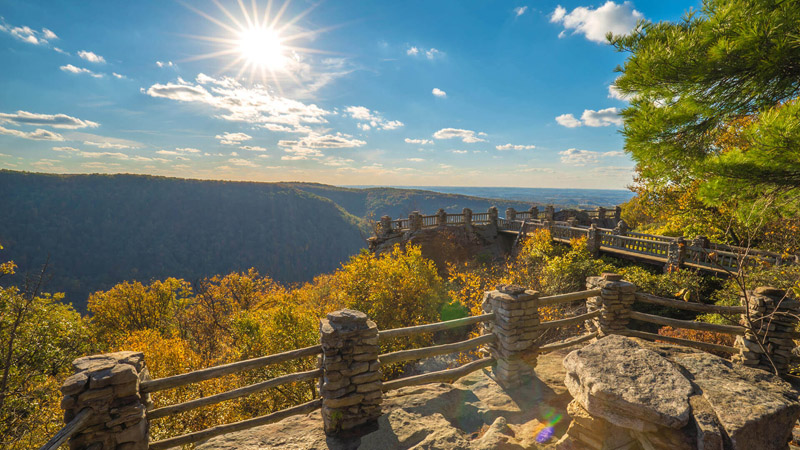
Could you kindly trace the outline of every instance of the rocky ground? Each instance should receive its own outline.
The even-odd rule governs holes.
[[[387,394],[384,398],[382,414],[376,426],[365,430],[362,436],[343,439],[325,437],[319,412],[293,417],[273,424],[214,438],[198,446],[198,450],[330,449],[334,450],[369,449],[391,450],[398,449],[516,449],[545,448],[545,444],[555,442],[565,431],[569,421],[565,410],[571,398],[563,382],[565,373],[562,361],[569,349],[540,357],[536,372],[539,379],[516,391],[506,392],[494,382],[490,369],[481,370],[459,380],[452,385],[436,384],[404,388]],[[542,440],[551,433],[553,437],[542,444],[537,443],[537,435]],[[552,430],[545,430],[547,424],[555,422]]]

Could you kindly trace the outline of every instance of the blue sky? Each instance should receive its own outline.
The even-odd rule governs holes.
[[[238,1],[64,1],[0,0],[0,168],[59,173],[136,173],[211,179],[267,181],[313,181],[334,184],[623,188],[631,182],[633,163],[624,153],[618,113],[627,103],[609,88],[624,57],[602,41],[606,30],[624,34],[640,19],[677,21],[696,2],[484,1],[279,1]]]

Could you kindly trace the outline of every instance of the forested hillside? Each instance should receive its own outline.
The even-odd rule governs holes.
[[[47,291],[66,293],[66,299],[82,311],[89,294],[127,280],[145,281],[172,276],[194,281],[202,277],[254,268],[281,282],[308,281],[316,275],[332,271],[365,246],[368,229],[366,217],[388,214],[394,217],[405,216],[414,209],[432,213],[441,206],[456,212],[467,206],[482,211],[495,203],[489,199],[412,190],[390,189],[348,189],[318,184],[205,181],[134,175],[61,175],[0,171],[0,191],[4,204],[0,227],[0,240],[10,258],[29,271],[34,271],[49,259]],[[530,205],[520,202],[496,203],[502,210],[509,205],[524,210]]]

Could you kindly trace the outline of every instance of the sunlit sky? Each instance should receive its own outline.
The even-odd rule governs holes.
[[[626,58],[604,42],[605,32],[626,33],[639,19],[675,21],[698,2],[672,1],[599,2],[581,1],[359,1],[329,0],[325,2],[245,0],[150,1],[0,0],[0,168],[57,173],[135,173],[210,179],[266,181],[312,181],[333,184],[623,188],[630,183],[634,163],[624,152],[618,113],[627,103],[609,87],[618,75],[612,70]]]

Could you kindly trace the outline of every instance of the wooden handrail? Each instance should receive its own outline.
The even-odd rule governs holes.
[[[67,424],[45,444],[39,450],[56,450],[73,436],[82,430],[85,424],[87,424],[93,415],[93,410],[90,408],[84,408]]]
[[[217,394],[178,404],[168,406],[152,410],[147,413],[147,419],[152,420],[187,411],[204,406],[218,403],[224,401],[241,397],[286,384],[296,382],[323,377],[323,369],[317,369],[315,370],[290,374],[270,379],[270,380]]]
[[[275,422],[294,415],[305,414],[320,408],[322,405],[322,399],[316,399],[309,402],[266,415],[238,422],[226,424],[187,434],[154,442],[149,445],[149,450],[160,450],[193,443],[224,434],[243,430]]]
[[[456,380],[473,372],[492,365],[497,361],[491,357],[487,357],[466,364],[457,368],[438,371],[429,373],[395,380],[383,383],[382,388],[384,392],[397,389],[408,386],[413,386],[430,383],[445,382],[451,383]]]
[[[708,351],[714,351],[735,354],[739,353],[739,349],[732,347],[723,345],[685,339],[651,333],[635,330],[628,329],[623,332],[624,335],[650,340],[659,340],[697,348]]]
[[[566,326],[583,322],[584,321],[592,319],[601,315],[601,310],[595,311],[572,317],[564,319],[543,322],[539,325],[534,328],[536,330],[544,330],[553,328]]]
[[[544,297],[539,297],[537,305],[540,306],[547,306],[565,303],[580,300],[584,300],[588,298],[600,295],[601,289],[593,289],[591,290],[581,291]]]
[[[557,342],[548,344],[542,346],[538,348],[538,353],[542,354],[552,352],[560,349],[567,348],[592,339],[598,337],[598,332],[594,332],[590,333],[587,333],[580,336],[562,341]]]
[[[697,303],[686,302],[678,300],[666,298],[644,293],[638,292],[634,296],[637,302],[652,304],[697,312],[723,314],[742,314],[746,312],[746,307],[742,306],[730,306],[712,305]]]
[[[667,318],[635,311],[630,311],[630,318],[633,319],[656,324],[670,326],[677,328],[682,328],[738,335],[744,335],[746,329],[741,326],[715,324],[692,321]]]
[[[382,340],[413,335],[428,332],[433,332],[461,327],[494,319],[494,313],[490,313],[480,315],[441,322],[394,329],[379,331],[379,338]]]
[[[232,363],[199,370],[183,374],[153,380],[143,381],[140,385],[140,392],[147,393],[173,388],[222,376],[247,370],[255,369],[304,357],[313,356],[323,353],[321,345],[313,346],[262,357]]]
[[[381,365],[389,364],[419,359],[446,354],[467,350],[496,341],[497,337],[493,334],[489,334],[458,342],[415,349],[403,350],[385,354],[379,356]]]

